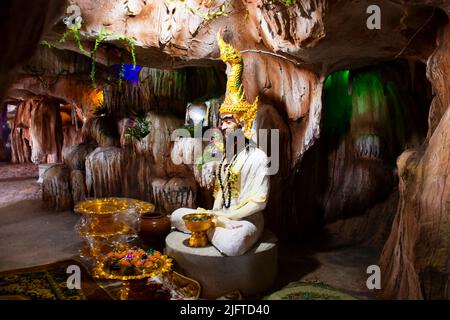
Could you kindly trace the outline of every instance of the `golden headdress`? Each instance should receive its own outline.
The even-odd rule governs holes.
[[[217,38],[221,61],[230,63],[231,67],[227,79],[227,93],[224,101],[219,110],[219,114],[235,114],[239,119],[244,121],[245,125],[244,135],[249,139],[251,138],[251,128],[258,109],[258,96],[252,104],[248,103],[245,99],[245,93],[242,81],[242,75],[244,67],[242,55],[234,48],[223,40],[219,32]]]

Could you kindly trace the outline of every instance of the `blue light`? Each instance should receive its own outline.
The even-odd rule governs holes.
[[[142,67],[137,65],[135,67],[131,64],[124,64],[123,67],[123,79],[132,82],[133,84],[137,84],[139,80],[139,72],[141,71]],[[112,69],[114,73],[117,77],[118,78],[120,77],[121,65],[117,64],[112,66]]]

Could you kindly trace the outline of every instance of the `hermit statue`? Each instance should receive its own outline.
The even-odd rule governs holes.
[[[225,99],[219,110],[221,124],[220,128],[224,136],[225,150],[231,150],[231,152],[225,152],[216,169],[214,185],[214,203],[213,210],[180,208],[174,211],[171,216],[172,226],[183,232],[189,233],[182,219],[184,215],[192,213],[203,212],[213,215],[214,227],[208,231],[208,237],[210,241],[219,251],[228,256],[239,256],[248,251],[261,237],[264,227],[263,211],[266,205],[269,189],[268,164],[268,158],[265,152],[250,143],[252,136],[252,125],[257,112],[258,104],[258,97],[252,105],[246,101],[242,78],[244,64],[241,54],[234,48],[223,40],[218,33],[218,44],[221,58],[228,66],[227,90]],[[244,143],[236,143],[235,136],[239,142],[239,135]]]

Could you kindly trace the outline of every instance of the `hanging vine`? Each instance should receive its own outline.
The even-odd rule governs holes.
[[[51,43],[45,39],[40,43],[50,48],[54,48],[66,41],[71,34],[81,52],[89,56],[92,60],[91,65],[90,78],[94,87],[97,87],[96,78],[96,66],[97,62],[95,56],[97,51],[101,44],[107,41],[122,41],[126,43],[129,48],[132,60],[133,70],[136,68],[135,40],[130,37],[122,35],[115,35],[104,29],[102,29],[96,37],[93,48],[90,50],[85,49],[81,42],[81,37],[80,30],[82,26],[82,19],[81,16],[75,19],[75,23],[69,22],[65,17],[63,21],[67,25],[67,29],[59,40],[54,43]],[[120,88],[124,78],[124,65],[122,61],[121,64],[118,82]]]

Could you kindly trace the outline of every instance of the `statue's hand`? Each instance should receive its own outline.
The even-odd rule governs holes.
[[[237,221],[232,220],[227,218],[223,216],[218,215],[214,215],[213,220],[214,223],[216,227],[220,227],[228,229],[234,229],[242,227],[242,225]]]

